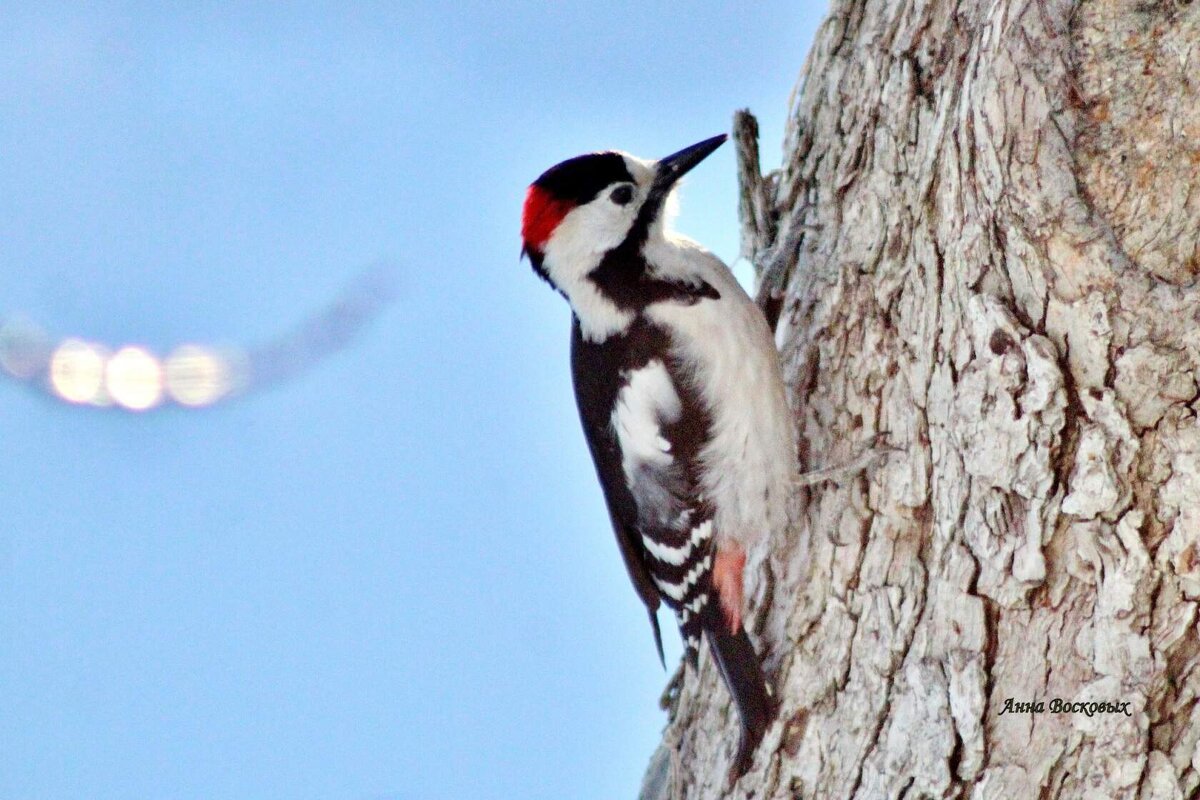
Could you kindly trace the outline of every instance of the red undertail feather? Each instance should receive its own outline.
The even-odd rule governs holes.
[[[743,579],[746,557],[744,549],[735,543],[719,547],[713,564],[712,580],[719,593],[721,607],[730,633],[735,634],[742,629],[742,611],[744,600],[744,588]]]

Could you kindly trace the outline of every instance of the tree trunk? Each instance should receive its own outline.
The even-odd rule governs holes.
[[[779,174],[760,179],[751,119],[741,118],[743,248],[760,270],[760,297],[776,325],[808,470],[849,462],[879,435],[897,450],[866,472],[802,489],[792,530],[765,542],[748,565],[753,635],[781,700],[780,720],[768,733],[749,772],[729,791],[725,774],[737,740],[736,715],[707,655],[676,696],[664,742],[647,772],[643,798],[670,798],[1186,798],[1200,792],[1200,645],[1196,613],[1200,590],[1200,396],[1195,378],[1200,352],[1200,2],[1115,0],[835,0],[802,75]]]

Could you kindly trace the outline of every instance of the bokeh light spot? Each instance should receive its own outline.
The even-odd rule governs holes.
[[[163,392],[163,368],[156,357],[141,347],[128,346],[121,349],[109,359],[105,372],[107,392],[117,404],[129,410],[140,411],[149,409],[161,403]]]
[[[50,363],[50,382],[55,393],[63,399],[73,403],[107,404],[108,399],[104,389],[104,377],[106,352],[102,347],[72,337],[62,342],[53,353]]]
[[[295,327],[253,349],[227,345],[183,344],[161,360],[144,346],[125,345],[115,349],[77,337],[53,337],[20,315],[0,317],[0,379],[9,377],[28,384],[56,398],[77,404],[145,411],[171,403],[190,408],[204,407],[285,381],[346,346],[392,297],[392,276],[389,268],[379,266],[364,273],[333,302]]]
[[[165,361],[165,380],[166,390],[174,400],[182,405],[193,407],[210,405],[225,396],[232,387],[232,377],[229,363],[214,351],[198,345],[182,345],[174,350]]]

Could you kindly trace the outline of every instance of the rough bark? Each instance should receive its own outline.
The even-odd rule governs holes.
[[[835,0],[800,79],[779,174],[760,178],[748,120],[741,121],[743,249],[760,270],[760,298],[776,323],[808,468],[848,462],[880,433],[899,451],[868,472],[800,490],[792,531],[764,543],[749,564],[754,634],[783,705],[747,776],[728,790],[725,774],[737,738],[735,716],[709,659],[683,683],[644,787],[643,798],[1186,798],[1200,792],[1200,635],[1200,436],[1197,376],[1200,354],[1200,4],[1185,0]],[[1125,704],[1125,712],[1052,711],[1054,699]],[[1006,701],[1044,705],[1040,711],[1004,713]]]

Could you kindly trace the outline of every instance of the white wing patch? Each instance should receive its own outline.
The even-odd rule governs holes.
[[[671,463],[670,444],[661,434],[661,425],[676,422],[681,415],[681,403],[665,366],[661,360],[651,360],[643,367],[629,374],[627,384],[619,393],[612,421],[623,456],[623,464],[627,477],[641,464],[665,465]]]
[[[653,530],[688,523],[681,515],[687,508],[678,494],[682,488],[683,468],[676,461],[669,442],[663,435],[663,427],[678,421],[682,413],[682,404],[663,361],[655,359],[627,375],[627,384],[619,391],[611,422],[621,453],[624,476],[637,508],[639,525],[645,530]]]

